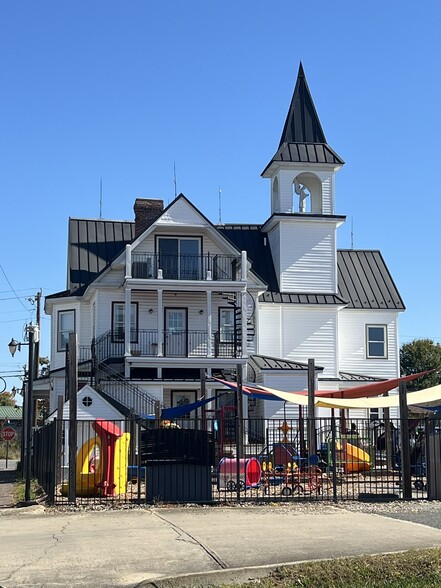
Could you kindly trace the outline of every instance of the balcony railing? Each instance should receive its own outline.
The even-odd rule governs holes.
[[[159,339],[157,330],[138,330],[136,339],[130,345],[132,356],[149,357],[159,357],[161,350],[164,357],[186,357],[190,358],[197,357],[208,357],[208,332],[198,330],[187,330],[183,331],[173,330],[167,330],[163,332],[163,348],[159,350]],[[96,339],[94,346],[94,351],[97,361],[101,362],[111,359],[122,359],[124,355],[124,339],[115,337],[115,334],[110,331]],[[212,356],[216,358],[241,358],[241,350],[240,339],[231,336],[226,340],[222,340],[218,332],[212,333],[211,344]]]
[[[202,280],[211,279],[217,281],[236,281],[238,278],[238,270],[240,266],[241,257],[230,255],[213,255],[209,254],[201,255],[170,255],[154,253],[145,253],[135,254],[132,254],[132,277],[140,279],[156,279],[161,276],[159,270],[161,270],[163,279],[180,280]]]

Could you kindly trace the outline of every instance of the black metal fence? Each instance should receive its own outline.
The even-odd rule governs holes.
[[[316,419],[317,453],[309,456],[307,442],[307,419],[247,419],[240,421],[233,414],[223,417],[194,419],[187,417],[171,422],[133,419],[118,421],[77,421],[76,464],[68,464],[69,421],[54,421],[35,432],[33,446],[33,472],[47,493],[50,500],[56,504],[68,502],[69,480],[74,480],[76,503],[126,502],[143,503],[167,502],[226,503],[233,501],[315,500],[387,500],[403,498],[399,420],[386,421],[352,420],[348,424],[338,418]],[[441,498],[441,429],[438,421],[410,419],[408,442],[411,455],[411,499]]]

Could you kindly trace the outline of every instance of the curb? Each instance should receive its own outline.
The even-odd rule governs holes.
[[[206,572],[185,574],[153,580],[143,580],[132,588],[206,588],[224,585],[226,584],[251,582],[262,578],[266,578],[273,571],[308,563],[316,563],[328,561],[334,561],[335,558],[319,558],[274,564],[270,564],[237,568],[231,568]],[[398,550],[369,554],[368,557],[375,557],[383,555],[392,555],[406,552],[410,550]],[[361,556],[352,555],[340,557],[336,559],[350,559]]]
[[[159,579],[142,581],[134,586],[134,588],[182,588],[186,587],[190,588],[205,588],[233,583],[242,583],[265,577],[272,571],[285,567],[291,567],[305,561],[288,563],[272,564],[242,568],[231,568],[206,572],[185,574]]]

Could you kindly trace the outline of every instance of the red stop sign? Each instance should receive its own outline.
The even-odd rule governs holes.
[[[5,441],[11,441],[15,438],[16,434],[16,433],[15,429],[9,426],[7,426],[0,430],[0,437]]]

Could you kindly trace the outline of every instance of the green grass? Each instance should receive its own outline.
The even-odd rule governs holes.
[[[14,485],[14,500],[15,504],[25,501],[25,480],[21,479],[17,479]],[[30,496],[31,500],[36,500],[43,496],[44,492],[35,479],[31,479]]]
[[[373,556],[354,557],[330,561],[312,562],[277,570],[267,578],[239,585],[243,588],[247,587],[276,588],[413,588],[428,588],[441,586],[441,549],[435,549],[415,550],[404,553]]]

